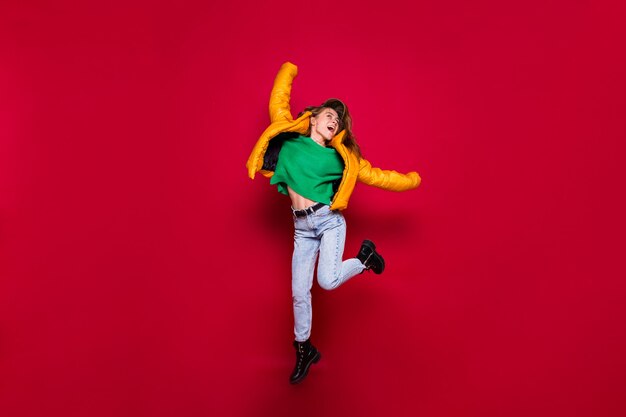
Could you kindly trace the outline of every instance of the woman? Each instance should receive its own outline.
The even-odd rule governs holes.
[[[306,376],[311,365],[318,362],[321,356],[310,340],[312,318],[311,291],[316,260],[319,254],[317,283],[323,288],[330,290],[338,287],[354,276],[368,270],[380,275],[386,266],[372,241],[365,240],[355,258],[343,260],[346,226],[341,210],[345,210],[357,180],[366,184],[393,191],[403,191],[415,188],[422,182],[416,171],[406,174],[374,168],[362,156],[351,130],[351,118],[347,107],[339,99],[329,99],[319,107],[307,107],[294,121],[289,106],[292,82],[297,74],[297,67],[287,61],[281,68],[276,77],[270,99],[270,125],[257,142],[247,163],[249,176],[253,179],[257,171],[270,178],[270,183],[277,185],[278,191],[290,197],[295,230],[292,264],[292,284],[296,363],[290,378],[292,384],[301,382]]]

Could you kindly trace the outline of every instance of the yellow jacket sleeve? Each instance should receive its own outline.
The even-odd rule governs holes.
[[[290,108],[290,99],[292,83],[298,72],[297,66],[289,62],[284,62],[276,76],[270,97],[269,107],[269,111],[271,122],[274,123],[278,121],[291,121],[293,120]]]
[[[368,185],[391,191],[404,191],[417,188],[421,182],[421,178],[417,172],[410,172],[407,174],[402,174],[392,170],[383,170],[379,168],[375,168],[366,160],[361,158],[357,180]]]

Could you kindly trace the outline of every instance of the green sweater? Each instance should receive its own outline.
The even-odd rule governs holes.
[[[333,188],[333,182],[343,177],[344,163],[340,156],[334,148],[321,146],[309,137],[301,136],[285,141],[280,151],[275,171],[269,184],[276,184],[279,192],[288,195],[287,187],[304,197],[313,201],[329,204],[334,193]]]

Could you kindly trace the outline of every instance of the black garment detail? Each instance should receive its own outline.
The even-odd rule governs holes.
[[[327,205],[323,203],[318,203],[305,209],[297,210],[293,210],[293,214],[297,217],[304,217],[310,214],[312,214],[323,207]]]
[[[332,182],[333,193],[333,197],[334,197],[335,193],[336,194],[341,183],[342,178],[340,178]],[[333,198],[332,198],[331,196],[331,202]]]
[[[275,171],[280,151],[285,140],[298,137],[300,135],[295,132],[284,132],[279,134],[270,140],[268,144],[268,147],[264,155],[264,161],[262,169],[268,171]]]
[[[376,246],[369,240],[364,240],[361,247],[357,257],[365,266],[367,270],[371,269],[374,273],[379,274],[383,272],[385,267],[385,263],[383,258],[380,254],[375,251]]]
[[[316,363],[321,359],[321,355],[317,349],[311,344],[310,340],[303,342],[294,341],[293,345],[296,350],[296,361],[294,369],[290,377],[290,384],[296,384],[302,381],[306,377],[311,364]]]

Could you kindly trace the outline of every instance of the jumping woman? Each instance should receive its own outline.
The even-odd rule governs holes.
[[[295,231],[292,264],[292,285],[296,362],[289,381],[293,384],[301,382],[306,376],[311,365],[319,361],[321,354],[310,342],[312,318],[311,291],[315,266],[319,256],[317,279],[320,286],[328,290],[335,289],[351,278],[369,269],[378,275],[384,271],[385,263],[372,241],[364,240],[356,258],[343,259],[346,230],[346,223],[341,211],[347,208],[348,202],[357,180],[369,185],[392,191],[403,191],[416,188],[422,182],[416,171],[405,174],[373,167],[362,156],[353,134],[350,114],[345,104],[337,99],[329,99],[320,106],[306,108],[294,120],[290,110],[291,83],[297,74],[297,67],[289,62],[283,64],[276,77],[270,98],[269,109],[271,123],[258,140],[247,162],[248,176],[253,179],[257,172],[270,178],[270,184],[276,184],[279,192],[289,196]]]

